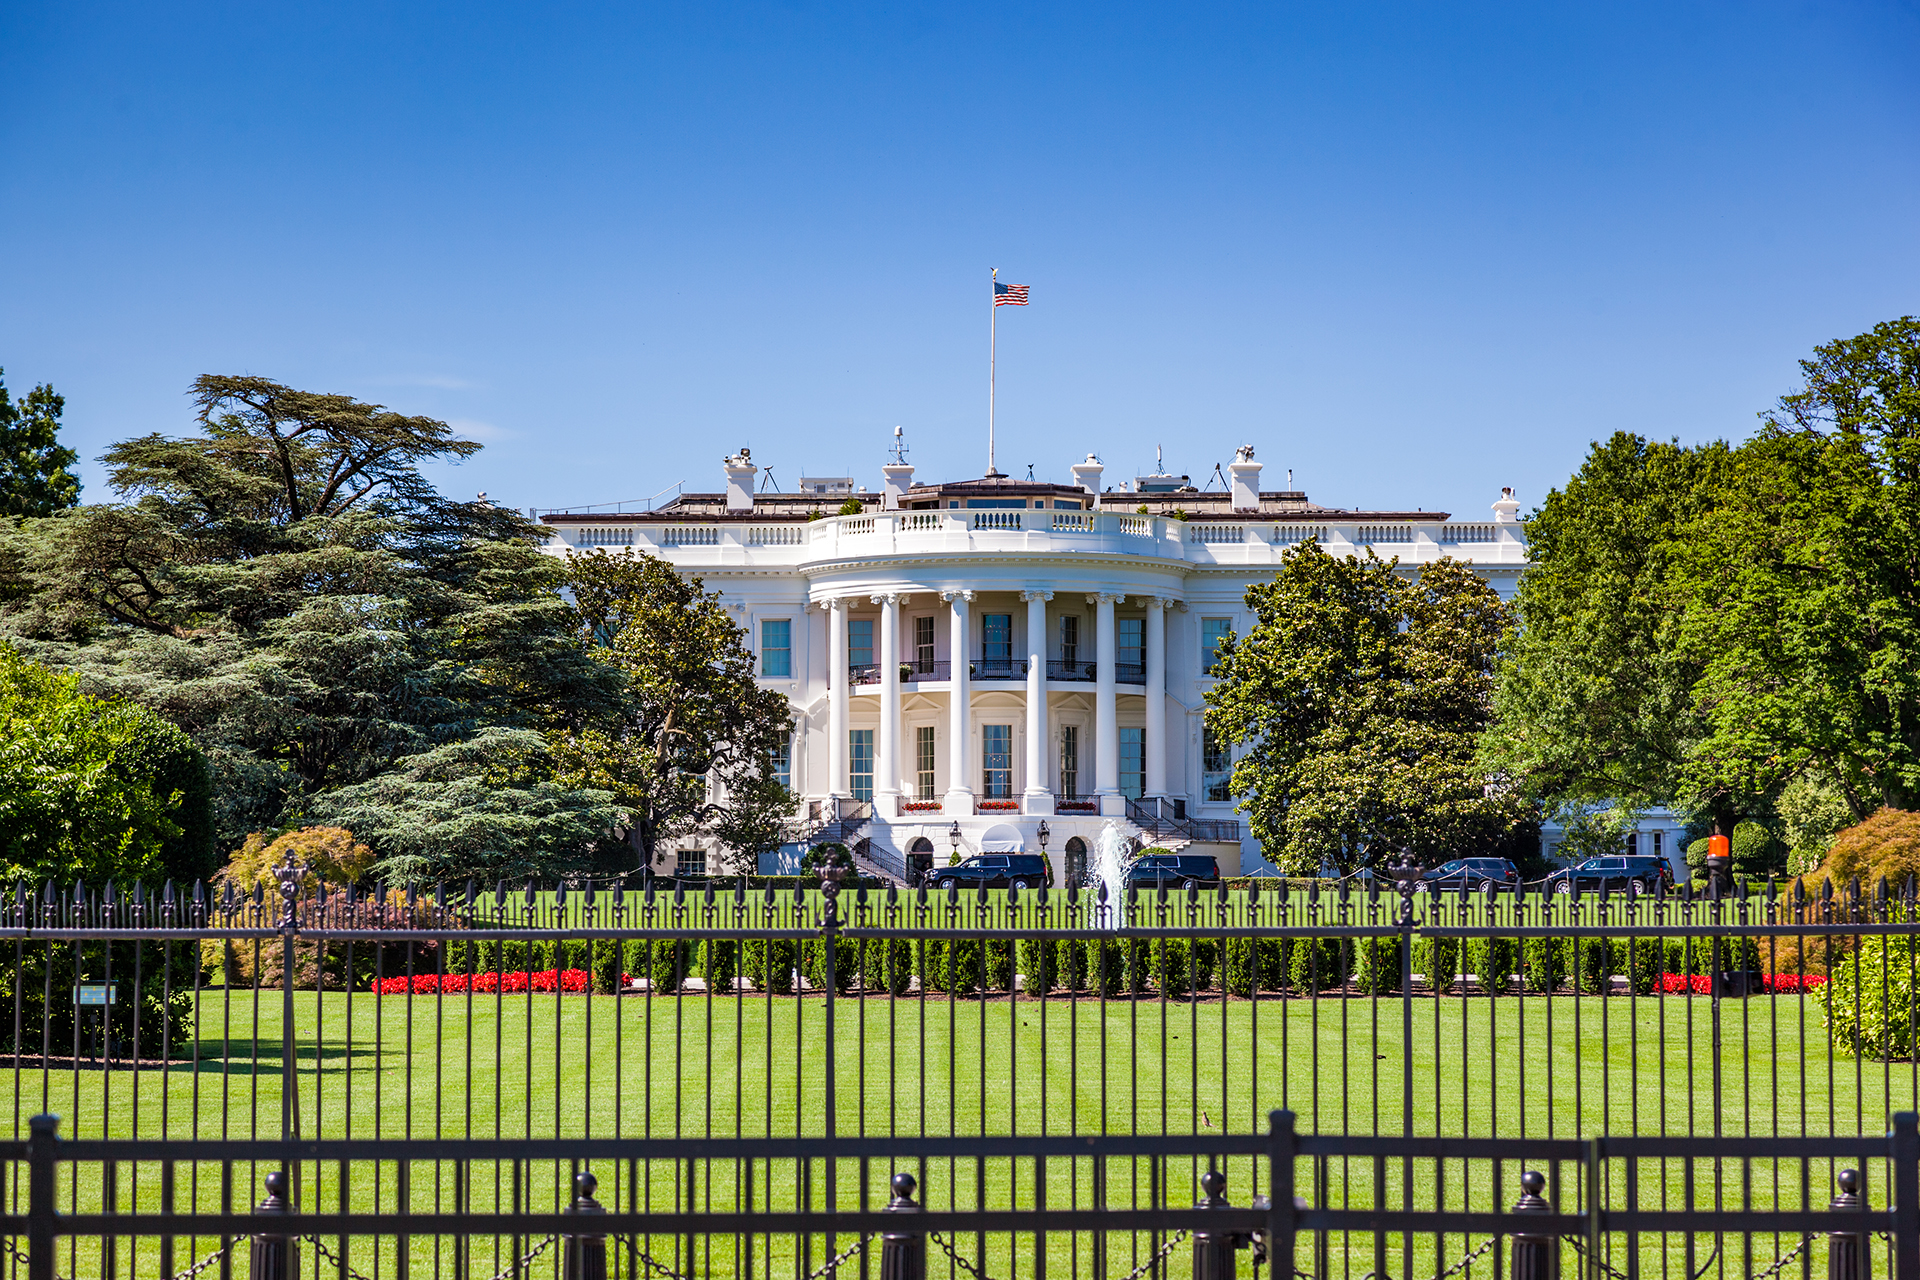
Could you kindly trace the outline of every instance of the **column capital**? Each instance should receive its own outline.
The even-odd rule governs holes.
[[[910,597],[902,593],[890,592],[871,595],[871,602],[875,604],[895,605]]]
[[[1048,590],[1023,590],[1020,594],[1020,600],[1030,603],[1036,600],[1044,602],[1050,601],[1054,598],[1055,592]]]
[[[1162,610],[1174,607],[1177,602],[1171,598],[1160,596],[1146,596],[1140,598],[1141,604],[1146,608],[1152,610]]]
[[[940,599],[950,603],[958,597],[971,604],[975,593],[972,589],[949,589],[939,592]]]
[[[1085,597],[1086,602],[1090,604],[1124,604],[1127,598],[1124,594],[1102,593],[1087,593]]]

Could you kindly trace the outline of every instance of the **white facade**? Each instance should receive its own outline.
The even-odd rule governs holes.
[[[1226,793],[1224,760],[1208,750],[1202,719],[1212,637],[1251,626],[1246,588],[1268,579],[1286,548],[1311,537],[1332,553],[1358,554],[1365,545],[1412,568],[1447,555],[1470,562],[1507,598],[1527,560],[1517,503],[1506,493],[1487,522],[1455,523],[1445,513],[1340,511],[1310,504],[1302,493],[1260,491],[1260,466],[1245,449],[1226,492],[1197,493],[1179,477],[1144,477],[1123,491],[1101,490],[1098,463],[1076,465],[1072,487],[990,477],[946,485],[913,485],[911,466],[889,464],[880,494],[753,494],[753,468],[744,455],[727,460],[727,493],[683,496],[660,511],[634,515],[545,514],[554,555],[603,547],[659,556],[721,593],[755,649],[763,684],[787,695],[796,715],[789,783],[815,826],[853,846],[866,841],[878,866],[946,864],[958,836],[960,856],[988,849],[1041,850],[1040,829],[1059,877],[1109,820],[1139,842],[1215,853],[1226,875],[1265,867]],[[861,515],[833,514],[849,496],[863,502]]]

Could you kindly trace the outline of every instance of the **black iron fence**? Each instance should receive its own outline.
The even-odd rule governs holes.
[[[232,1272],[241,1237],[307,1238],[297,1266],[317,1276],[504,1275],[562,1266],[568,1238],[605,1239],[607,1275],[752,1275],[875,1274],[893,1221],[898,1257],[925,1246],[936,1274],[1205,1274],[1200,1254],[1250,1267],[1257,1248],[1314,1277],[1500,1275],[1529,1258],[1618,1278],[1795,1274],[1838,1255],[1886,1270],[1912,1253],[1913,1221],[1914,1109],[1915,904],[1913,886],[1732,886],[1725,895],[1402,894],[1380,884],[1138,893],[774,889],[610,891],[472,884],[373,894],[306,883],[289,867],[278,891],[19,888],[0,905],[0,944],[14,948],[0,993],[0,1064],[12,1077],[15,1147],[0,1156],[6,1227],[37,1278]],[[565,1230],[584,1173],[601,1208],[590,1232]],[[254,1221],[271,1171],[287,1175],[273,1232]],[[1846,1169],[1864,1179],[1863,1202],[1828,1207]],[[1520,1196],[1525,1171],[1540,1173],[1544,1207]],[[902,1173],[915,1189],[890,1209]]]

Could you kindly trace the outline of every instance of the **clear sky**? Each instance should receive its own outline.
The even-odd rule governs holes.
[[[1903,3],[1043,5],[26,4],[0,5],[0,362],[14,391],[49,380],[62,392],[89,499],[108,496],[95,458],[112,439],[190,429],[185,389],[200,372],[253,373],[448,419],[488,448],[439,478],[451,492],[546,508],[720,488],[720,457],[745,443],[788,487],[802,474],[852,474],[875,489],[893,425],[903,424],[921,478],[967,479],[985,468],[988,268],[1032,288],[1032,306],[1000,310],[999,464],[1064,481],[1071,461],[1098,450],[1114,477],[1151,469],[1154,447],[1197,482],[1242,443],[1322,503],[1481,514],[1507,483],[1530,505],[1576,466],[1589,441],[1619,428],[1689,440],[1746,434],[1814,344],[1920,309],[1920,6]]]

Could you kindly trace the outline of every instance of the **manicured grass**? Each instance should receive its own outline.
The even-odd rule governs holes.
[[[836,999],[832,1087],[836,1131],[881,1134],[1264,1131],[1269,1110],[1290,1106],[1304,1132],[1574,1135],[1594,1132],[1877,1133],[1915,1098],[1915,1066],[1834,1059],[1817,1009],[1796,995],[1721,1002],[1716,1055],[1713,1002],[1695,997],[1353,998],[1225,1000],[928,997]],[[394,996],[299,992],[293,1002],[299,1130],[304,1136],[820,1134],[826,1130],[828,1002],[821,996]],[[278,992],[213,991],[202,997],[194,1062],[150,1069],[13,1074],[16,1116],[55,1111],[66,1135],[277,1136],[280,1130],[282,1007]],[[984,1169],[919,1167],[930,1207],[1033,1204],[1034,1163],[997,1161]],[[670,1165],[602,1170],[604,1201],[666,1209],[687,1203],[688,1186]],[[1427,1165],[1413,1179],[1415,1206],[1491,1207],[1495,1193],[1489,1167],[1451,1162],[1444,1187]],[[823,1201],[826,1169],[816,1164],[806,1186],[791,1168],[755,1171],[751,1203],[762,1208]],[[1315,1202],[1360,1207],[1376,1200],[1370,1161],[1333,1161]],[[1086,1160],[1048,1162],[1048,1203],[1092,1202],[1095,1171]],[[694,1202],[729,1209],[746,1196],[745,1171],[722,1165],[697,1176]],[[425,1163],[411,1169],[410,1199],[418,1208],[452,1207],[455,1171]],[[397,1203],[396,1167],[354,1169],[347,1196],[368,1208]],[[1108,1204],[1148,1195],[1155,1171],[1144,1161],[1105,1171]],[[1640,1194],[1679,1207],[1686,1193],[1678,1161],[1643,1172]],[[475,1208],[511,1194],[511,1171],[485,1165],[464,1191]],[[113,1197],[123,1209],[155,1205],[157,1170],[122,1175]],[[1050,1267],[1087,1274],[1089,1239],[1055,1235],[1047,1244]],[[1751,1172],[1757,1204],[1775,1192],[1798,1202],[1798,1182],[1761,1162]],[[1253,1160],[1229,1163],[1229,1198],[1244,1204],[1265,1179]],[[451,1244],[415,1241],[414,1267],[453,1274]],[[338,1204],[337,1170],[304,1170],[303,1196]],[[1174,1203],[1194,1196],[1198,1168],[1159,1169]],[[732,1240],[712,1242],[711,1273],[734,1274],[742,1262]],[[1394,1275],[1432,1275],[1433,1243],[1423,1240]],[[860,1169],[835,1161],[840,1204],[857,1204]],[[791,1275],[791,1240],[756,1244],[755,1271],[773,1257]],[[179,1194],[210,1206],[218,1192],[209,1167],[195,1188],[182,1173]],[[534,1205],[555,1205],[559,1171],[543,1170],[530,1189]],[[989,1271],[1009,1275],[1011,1242],[990,1241]],[[1402,1052],[1410,1021],[1412,1113],[1406,1112]],[[100,1206],[104,1189],[73,1184],[75,1207]],[[371,1276],[374,1245],[355,1242],[354,1265]],[[1353,1241],[1355,1273],[1372,1267],[1370,1242]],[[1506,1169],[1499,1198],[1517,1195],[1517,1169]],[[1404,1195],[1397,1171],[1384,1185],[1389,1205]],[[1717,1177],[1696,1182],[1695,1204],[1714,1193]],[[880,1197],[887,1169],[873,1169],[867,1189]],[[1031,1239],[1021,1240],[1019,1270],[1031,1268]],[[236,1200],[255,1198],[243,1170]],[[1184,1245],[1168,1261],[1185,1274]],[[383,1275],[397,1262],[387,1242]]]

